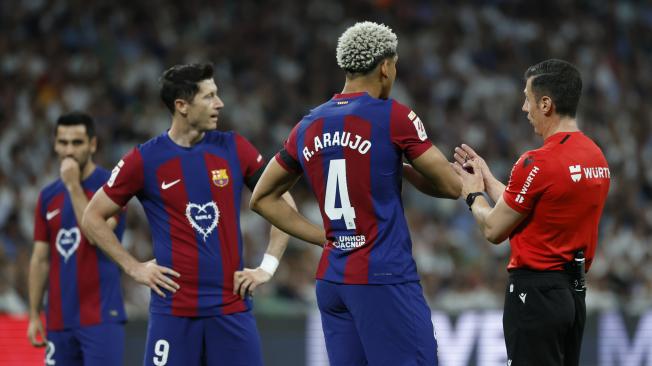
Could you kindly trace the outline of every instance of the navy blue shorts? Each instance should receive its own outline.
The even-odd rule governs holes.
[[[150,313],[144,362],[146,366],[254,366],[262,365],[262,357],[259,336],[255,321],[251,311],[227,315],[208,317],[183,317],[161,314]]]
[[[418,282],[387,285],[352,285],[338,284],[322,280],[317,280],[317,299],[320,311],[327,350],[331,366],[356,366],[360,365],[379,366],[437,366],[437,344],[431,319],[431,312],[424,299],[422,289]]]
[[[125,341],[124,325],[120,323],[106,323],[91,326],[87,326],[61,331],[47,331],[47,342],[45,365],[52,365],[81,366],[85,365],[110,366],[122,365],[123,361]]]

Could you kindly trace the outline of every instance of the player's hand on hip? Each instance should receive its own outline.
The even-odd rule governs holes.
[[[462,164],[458,162],[451,163],[451,166],[460,177],[462,181],[462,185],[461,198],[466,198],[469,193],[478,192],[484,192],[485,188],[480,163],[476,160],[469,160]],[[470,173],[469,171],[473,171],[475,173]]]
[[[60,171],[61,179],[66,186],[69,186],[75,184],[79,184],[81,181],[81,175],[79,163],[75,159],[71,157],[65,157],[61,162]]]
[[[31,344],[36,347],[42,347],[46,346],[47,342],[46,336],[41,319],[37,317],[38,318],[30,318],[27,332],[27,336]]]
[[[131,275],[136,281],[149,287],[162,297],[166,297],[164,292],[160,289],[162,288],[174,294],[180,287],[171,277],[172,276],[177,278],[181,277],[179,273],[171,269],[157,264],[155,259],[149,261],[140,263],[138,265],[131,273]]]
[[[248,295],[252,296],[256,287],[267,282],[271,279],[272,275],[259,267],[255,269],[250,269],[246,268],[243,270],[234,272],[234,288],[233,293],[239,295],[243,300]]]

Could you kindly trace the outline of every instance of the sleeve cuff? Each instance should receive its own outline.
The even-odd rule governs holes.
[[[407,158],[412,161],[413,160],[417,159],[419,157],[434,145],[428,140],[426,141],[429,143],[423,143],[415,146],[411,149],[410,149],[409,153],[410,154],[406,153]]]
[[[509,207],[518,212],[522,214],[526,214],[530,212],[530,210],[517,204],[514,200],[514,197],[510,195],[506,190],[504,193],[503,191],[503,200]]]
[[[102,187],[102,189],[109,199],[115,203],[117,205],[121,207],[124,207],[129,200],[130,198],[125,201],[124,199],[120,199],[117,195],[106,189],[106,185],[105,187]]]
[[[275,156],[275,160],[287,171],[295,174],[299,174],[302,172],[301,171],[296,169],[288,164],[278,152]]]

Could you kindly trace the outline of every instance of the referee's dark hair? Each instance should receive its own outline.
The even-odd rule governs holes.
[[[575,117],[582,89],[582,82],[580,74],[576,67],[572,63],[557,59],[549,59],[529,67],[526,71],[524,76],[526,81],[532,77],[531,87],[534,94],[538,101],[542,96],[549,96],[552,100],[555,106],[557,114],[561,116]]]
[[[85,126],[87,135],[91,140],[95,135],[95,129],[94,122],[91,116],[87,114],[80,112],[77,111],[62,115],[57,119],[54,132],[56,138],[58,131],[58,126],[70,126],[81,125]]]
[[[175,109],[175,99],[182,99],[190,102],[199,90],[197,83],[213,77],[213,66],[208,63],[200,64],[195,63],[189,64],[175,65],[165,71],[160,78],[161,89],[160,90],[160,96],[163,102],[170,112],[174,115]]]

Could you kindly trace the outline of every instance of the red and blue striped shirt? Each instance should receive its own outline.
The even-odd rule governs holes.
[[[411,251],[412,244],[405,219],[401,197],[402,173],[402,160],[404,155],[409,159],[415,159],[432,146],[426,135],[422,122],[409,108],[391,99],[385,100],[373,98],[366,93],[336,94],[331,100],[314,109],[296,125],[276,159],[287,170],[305,176],[319,204],[328,241],[324,248],[317,272],[316,278],[344,284],[389,284],[419,280]]]
[[[48,330],[55,331],[105,323],[124,323],[126,319],[120,284],[121,269],[98,248],[90,244],[80,231],[74,212],[69,193],[62,181],[58,179],[44,188],[40,193],[35,213],[34,240],[48,243],[50,247],[49,257],[50,263],[46,312],[47,326]],[[98,167],[82,183],[82,187],[88,199],[108,180],[110,172]],[[122,214],[115,230],[116,235],[121,239],[125,225],[125,218]]]
[[[254,187],[250,180],[258,176],[264,165],[264,159],[244,137],[232,132],[211,131],[206,133],[202,140],[192,147],[182,147],[174,143],[166,133],[152,139],[129,152],[114,169],[112,177],[103,188],[105,192],[117,205],[124,206],[132,196],[138,197],[148,218],[152,235],[154,254],[158,264],[171,268],[180,273],[181,277],[175,280],[181,287],[174,295],[167,293],[165,299],[152,291],[150,312],[186,317],[211,316],[240,312],[250,309],[250,302],[233,294],[233,273],[243,267],[242,254],[242,237],[240,227],[240,205],[243,186]]]

